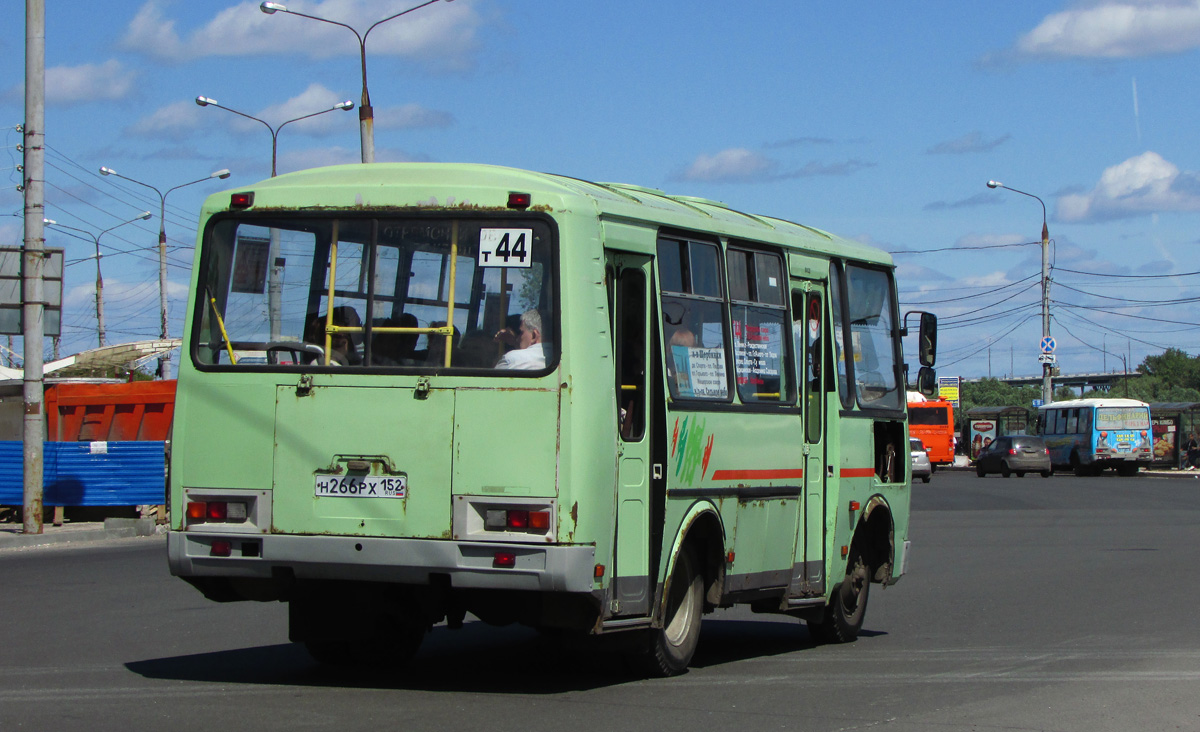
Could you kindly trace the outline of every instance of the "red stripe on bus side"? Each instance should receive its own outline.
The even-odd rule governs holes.
[[[844,478],[851,478],[872,477],[875,473],[874,468],[842,468],[839,475]]]
[[[803,479],[803,468],[796,469],[716,470],[712,476],[712,480],[758,480],[781,479]]]

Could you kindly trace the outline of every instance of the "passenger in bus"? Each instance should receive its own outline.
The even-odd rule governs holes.
[[[420,335],[416,333],[393,333],[374,331],[372,338],[372,365],[413,365],[415,348]],[[383,327],[393,327],[414,328],[418,327],[417,317],[410,313],[402,313],[399,318],[383,320],[379,325]]]
[[[504,355],[494,366],[498,369],[525,370],[540,370],[546,366],[546,358],[541,315],[536,309],[524,311],[520,318],[519,333],[514,334],[510,328],[506,328],[495,335],[493,340],[506,344],[515,344],[515,348]]]
[[[332,333],[330,337],[330,346],[329,361],[330,365],[357,365],[361,363],[361,357],[350,335],[346,333]],[[306,322],[305,341],[325,348],[325,323],[327,319],[325,314],[311,314]],[[347,305],[333,308],[333,326],[354,327],[361,324],[356,311]],[[306,356],[306,362],[310,363],[319,359],[314,356]],[[324,358],[318,362],[324,365]]]
[[[428,337],[429,344],[425,361],[427,365],[436,367],[445,365],[446,345],[447,338],[443,335],[430,333]],[[450,341],[452,360],[452,366],[454,363],[453,356],[457,350],[461,334],[455,326]],[[430,327],[438,328],[446,326],[446,321],[435,321],[430,323]]]

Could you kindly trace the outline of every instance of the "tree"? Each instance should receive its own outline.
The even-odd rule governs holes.
[[[1138,373],[1154,377],[1162,390],[1183,389],[1200,390],[1200,357],[1192,357],[1180,349],[1169,348],[1158,356],[1147,356],[1137,368]]]

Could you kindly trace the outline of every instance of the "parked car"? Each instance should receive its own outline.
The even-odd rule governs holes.
[[[912,479],[921,478],[924,483],[929,483],[932,472],[932,466],[925,448],[922,442],[919,438],[910,438],[911,466]]]
[[[999,473],[1004,477],[1010,477],[1013,473],[1022,478],[1027,472],[1039,473],[1042,477],[1050,477],[1052,470],[1049,453],[1044,441],[1040,436],[1013,435],[998,437],[987,447],[980,451],[976,459],[976,472],[978,477],[984,477],[990,473]]]

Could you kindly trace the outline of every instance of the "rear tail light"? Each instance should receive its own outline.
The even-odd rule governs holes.
[[[248,520],[248,504],[243,501],[191,501],[187,503],[186,512],[189,525],[208,522],[217,523],[242,523]]]
[[[550,510],[533,511],[522,509],[488,509],[485,514],[484,526],[487,531],[498,531],[545,534],[550,528]]]
[[[1017,455],[1019,451],[1015,448],[1011,448],[1007,451],[1009,455]]]
[[[493,566],[496,568],[514,568],[516,565],[516,557],[515,553],[502,551],[494,554]]]

